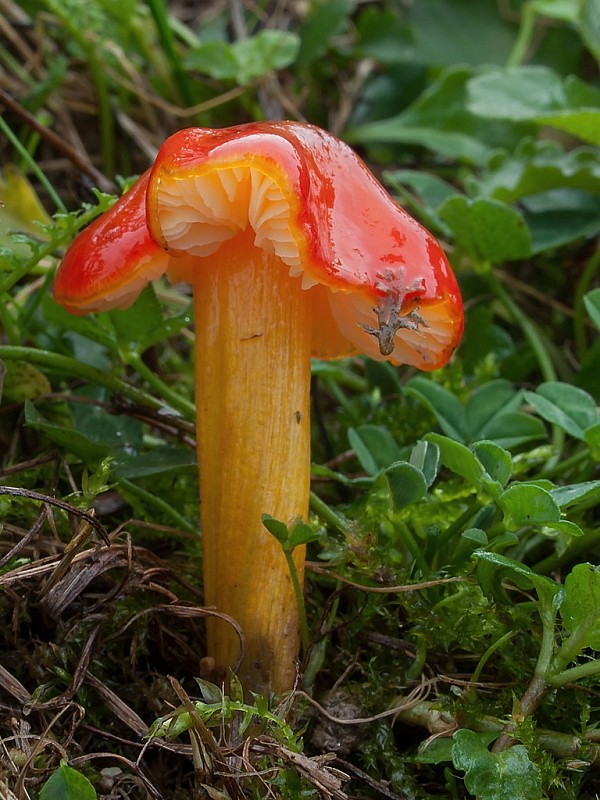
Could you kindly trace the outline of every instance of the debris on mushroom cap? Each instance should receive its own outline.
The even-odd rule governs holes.
[[[118,268],[103,276],[97,262],[78,283],[79,300],[63,290],[70,254],[59,271],[57,299],[72,308],[82,302],[84,309],[120,304],[119,293],[123,288],[130,302],[135,287],[165,271],[172,280],[192,280],[192,274],[225,242],[250,227],[254,230],[255,245],[279,256],[283,268],[301,280],[314,307],[313,351],[316,357],[332,358],[364,353],[376,359],[411,364],[428,371],[446,363],[461,337],[463,321],[461,298],[454,275],[438,242],[390,198],[352,149],[333,136],[313,126],[294,122],[265,122],[224,129],[191,128],[176,133],[165,142],[149,175],[144,175],[123,200],[95,224],[101,224],[86,245],[100,246],[104,263],[109,263],[109,248],[119,247]],[[134,251],[125,255],[128,243],[116,234],[124,210],[127,235],[134,243]],[[93,299],[84,300],[86,281]],[[133,270],[133,279],[124,277],[127,269]],[[137,239],[130,228],[139,225]]]

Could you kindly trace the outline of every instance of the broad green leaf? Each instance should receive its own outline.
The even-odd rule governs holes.
[[[550,126],[596,145],[600,145],[600,109],[596,108],[583,109],[576,111],[562,111],[536,117],[536,122]]]
[[[437,764],[452,760],[452,749],[454,745],[452,738],[445,737],[441,738],[430,737],[420,748],[414,760],[420,763]],[[497,736],[497,732],[486,732],[477,734],[485,746],[490,745]]]
[[[594,399],[585,391],[569,384],[558,382],[547,382],[540,385],[535,392],[524,392],[524,399],[533,406],[537,413],[548,421],[558,425],[573,437],[584,440],[584,430],[598,423],[598,411]]]
[[[488,427],[492,427],[501,420],[503,416],[510,412],[516,412],[521,404],[521,394],[517,392],[509,381],[502,379],[491,380],[474,390],[469,397],[465,405],[465,412],[470,438],[472,440],[491,438],[487,434]]]
[[[264,526],[279,542],[286,553],[291,553],[296,547],[307,544],[320,538],[320,534],[302,521],[298,520],[288,527],[285,523],[274,518],[268,514],[263,514],[261,519]]]
[[[396,114],[399,109],[405,109],[419,94],[428,83],[425,69],[423,65],[413,61],[389,64],[386,69],[372,71],[361,88],[358,100],[354,105],[348,123],[348,128],[344,131],[343,138],[347,140],[349,130],[355,130],[358,126],[377,120],[388,119],[391,113]],[[378,161],[376,153],[388,150],[387,146],[381,149],[377,146],[371,151]]]
[[[463,442],[467,440],[467,434],[465,412],[459,400],[450,391],[426,378],[417,376],[406,383],[404,391],[408,395],[416,398],[430,409],[435,415],[444,433],[454,439]]]
[[[560,76],[549,68],[541,66],[523,66],[504,69],[493,69],[473,77],[468,84],[468,105],[473,112],[485,117],[508,119],[533,119],[541,110],[546,111],[558,109],[564,104],[565,98]]]
[[[381,63],[388,64],[402,63],[414,57],[414,42],[411,29],[394,10],[384,10],[368,6],[360,15],[357,22],[357,30],[359,38],[357,49],[361,56],[373,59]]]
[[[163,323],[163,313],[152,284],[148,284],[131,306],[127,310],[115,309],[110,311],[108,315],[114,327],[121,347],[127,348],[131,347],[135,349],[139,340],[151,333]]]
[[[526,588],[535,588],[541,600],[547,603],[551,603],[552,599],[556,595],[561,591],[561,587],[553,581],[545,576],[538,574],[522,563],[498,553],[485,550],[477,550],[471,555],[478,560],[486,562],[493,565],[499,569],[507,571],[512,574],[519,586]]]
[[[324,55],[330,46],[331,40],[345,25],[354,7],[354,0],[318,0],[312,4],[312,9],[299,29],[300,45],[296,61],[298,66],[306,67]]]
[[[471,193],[476,189],[478,196],[486,196],[508,203],[512,203],[530,195],[538,195],[552,190],[568,188],[596,195],[600,194],[600,154],[595,148],[585,147],[575,148],[567,152],[556,142],[527,139],[520,142],[514,154],[501,151],[491,158],[486,170],[480,178],[472,178],[470,182]]]
[[[231,80],[235,79],[238,67],[232,46],[227,42],[219,40],[202,41],[190,51],[185,60],[185,66],[191,70],[196,70],[217,80]]]
[[[95,464],[108,455],[110,451],[110,446],[96,442],[74,429],[58,424],[49,421],[43,417],[32,403],[26,400],[24,409],[25,413],[25,424],[45,434],[51,440],[57,444],[67,453],[75,456],[87,464]]]
[[[460,729],[453,736],[452,758],[455,768],[465,772],[465,785],[468,791],[481,800],[541,800],[543,795],[541,777],[538,767],[531,761],[525,746],[518,744],[500,753],[493,753],[489,751],[482,737],[475,732],[465,729]]]
[[[584,535],[584,530],[577,524],[569,520],[561,519],[561,520],[547,524],[543,527],[570,537],[579,537]]]
[[[522,214],[516,209],[496,200],[481,198],[473,200],[461,195],[448,198],[438,210],[438,215],[449,227],[453,233],[456,245],[473,257],[479,263],[500,263],[504,261],[526,258],[531,254],[531,235]]]
[[[600,197],[574,189],[562,188],[527,196],[520,201],[525,219],[531,232],[533,254],[559,247],[582,238],[592,238],[600,233]]]
[[[493,1],[485,0],[454,0],[450,3],[446,0],[419,0],[402,8],[414,31],[416,56],[431,65],[505,63],[510,53],[514,37],[514,28],[503,14],[498,14]]]
[[[426,742],[421,745],[414,759],[417,763],[424,764],[437,764],[452,761],[452,754],[451,754],[453,743],[451,739],[446,737],[442,738],[438,738],[430,737]]]
[[[107,349],[104,344],[99,343],[86,335],[84,336],[75,331],[65,330],[63,333],[63,338],[69,345],[70,349],[70,353],[75,359],[91,366],[104,371],[110,371],[113,367],[113,362]],[[111,349],[116,352],[116,339]],[[101,341],[101,336],[97,338]]]
[[[571,635],[576,634],[581,637],[581,648],[588,647],[600,652],[600,573],[596,567],[588,563],[582,563],[576,565],[565,580],[565,597],[560,607],[560,614],[565,628]]]
[[[488,440],[492,440],[498,445],[506,449],[519,446],[527,443],[546,438],[545,430],[542,421],[531,415],[519,412],[509,412],[496,417],[487,424],[482,432]]]
[[[560,521],[561,513],[557,502],[547,490],[536,484],[522,482],[511,485],[501,494],[497,501],[505,516],[505,524],[508,530],[516,530],[523,526],[536,525],[548,525]]]
[[[513,354],[515,350],[514,342],[507,330],[496,323],[496,315],[491,305],[487,303],[479,303],[465,309],[465,331],[459,352],[460,361],[464,364],[465,374],[470,375],[475,373],[482,363],[491,362],[498,364]]]
[[[439,447],[441,460],[443,464],[457,474],[462,476],[472,484],[479,487],[485,475],[484,467],[471,450],[466,446],[447,437],[435,433],[431,433],[426,436],[427,441],[431,442]]]
[[[283,522],[274,518],[267,514],[262,514],[262,522],[264,526],[277,540],[280,544],[284,545],[288,541],[289,535],[289,531],[287,525]]]
[[[481,549],[473,552],[471,556],[478,560],[477,569],[477,578],[484,592],[491,595],[501,602],[510,602],[509,596],[502,586],[503,577],[508,573],[511,581],[521,588],[527,590],[534,588],[538,596],[540,605],[540,612],[550,614],[554,618],[563,594],[563,588],[545,576],[539,575],[522,563],[496,552]],[[491,541],[494,547],[514,545],[517,540],[514,535],[507,532]]]
[[[579,7],[579,32],[591,52],[600,64],[600,0],[581,0]]]
[[[72,418],[76,430],[93,441],[117,451],[122,450],[128,454],[133,455],[141,451],[143,444],[143,427],[140,421],[126,414],[112,414],[100,405],[83,402],[73,402],[69,404]],[[79,390],[78,394],[83,398],[89,398],[99,400],[104,400],[107,394],[104,390],[91,388]]]
[[[200,689],[202,697],[205,703],[212,704],[223,703],[224,697],[222,689],[217,685],[202,678],[196,677],[195,680]]]
[[[394,462],[400,460],[402,452],[388,430],[381,426],[367,424],[348,430],[348,440],[364,470],[370,475],[374,475]]]
[[[76,333],[80,336],[88,339],[96,344],[100,344],[108,350],[115,353],[117,345],[116,335],[111,322],[107,327],[101,324],[102,315],[84,316],[77,316],[70,313],[56,303],[49,294],[42,299],[42,307],[44,318],[62,330]],[[107,314],[103,319],[110,319]]]
[[[42,788],[39,795],[39,800],[96,800],[97,796],[95,789],[87,777],[67,765],[66,761],[62,760],[60,766],[46,782]]]
[[[294,32],[269,29],[259,31],[256,35],[239,40],[233,46],[235,59],[237,63],[237,71],[235,77],[238,84],[246,85],[265,74],[277,70],[283,69],[294,62],[300,49],[300,37]]]
[[[399,116],[365,124],[350,131],[346,137],[351,144],[361,144],[390,143],[400,145],[415,145],[424,147],[444,157],[471,162],[476,164],[485,162],[489,153],[488,148],[478,140],[458,131],[448,130],[409,124],[403,116]]]
[[[441,459],[445,466],[464,478],[478,489],[484,489],[496,500],[502,493],[502,486],[508,479],[512,471],[512,461],[509,453],[494,443],[485,441],[474,444],[471,449],[460,443],[438,434],[433,433],[426,436],[427,440],[438,447],[441,455]]]
[[[492,441],[483,440],[472,444],[472,450],[475,455],[482,464],[486,472],[493,481],[497,481],[503,486],[507,483],[512,474],[512,458],[509,452]]]
[[[486,550],[477,550],[471,551],[471,556],[477,560],[475,575],[478,583],[482,591],[487,597],[491,598],[496,602],[508,605],[512,602],[509,595],[503,583],[503,573],[504,571],[488,560],[480,557],[480,554],[489,552]],[[493,538],[491,546],[496,547],[505,547],[516,543],[517,537],[513,534],[507,534],[513,537],[513,542],[504,541],[504,535]],[[503,540],[499,546],[497,543],[497,538]]]
[[[600,288],[591,291],[586,294],[583,299],[587,313],[597,329],[600,331]]]
[[[469,528],[461,533],[461,537],[467,540],[475,543],[480,546],[487,546],[488,542],[488,537],[485,531],[479,528]]]
[[[549,491],[562,510],[583,502],[600,500],[600,480],[594,480],[580,483],[557,487]]]
[[[503,531],[492,537],[491,544],[494,548],[498,548],[500,550],[518,544],[519,538],[516,534],[509,531]]]
[[[469,98],[468,107],[474,113],[488,118],[532,121],[538,124],[547,124],[565,131],[593,144],[600,144],[600,92],[571,75],[564,80],[555,72],[547,67],[528,65],[501,70],[495,69],[474,77],[470,82],[468,89]]]
[[[412,449],[409,459],[409,463],[416,467],[422,472],[428,486],[431,486],[437,475],[439,466],[440,454],[438,446],[434,443],[423,439],[418,442]]]
[[[142,450],[143,436],[143,428],[140,422],[124,414],[110,414],[103,407],[83,402],[69,402],[70,419],[68,422],[64,415],[55,421],[51,418],[45,418],[31,402],[25,401],[25,424],[41,431],[68,453],[81,459],[87,464],[94,464],[108,455],[135,455]],[[92,390],[81,393],[85,396],[93,396],[99,393]]]
[[[396,116],[364,124],[346,132],[345,139],[351,143],[371,143],[384,142],[402,144],[412,144],[428,148],[443,156],[483,165],[487,162],[489,156],[495,148],[516,146],[519,139],[529,128],[511,125],[491,124],[471,113],[467,106],[467,83],[473,74],[472,68],[454,66],[447,69],[405,110]]]
[[[320,533],[301,521],[298,521],[290,527],[290,531],[286,549],[292,551],[298,547],[320,539],[321,537]]]
[[[392,499],[395,510],[399,510],[421,499],[427,493],[427,483],[421,470],[406,461],[402,461],[393,464],[384,471],[389,484]]]
[[[149,451],[133,455],[125,452],[118,453],[115,458],[115,474],[121,478],[134,479],[155,475],[174,474],[194,474],[197,469],[196,455],[194,449],[164,445]]]
[[[408,190],[416,194],[423,205],[426,212],[430,217],[435,217],[439,225],[443,225],[437,214],[437,209],[450,197],[460,195],[456,188],[439,177],[429,173],[411,170],[398,170],[384,173],[385,182],[392,188],[402,192]]]
[[[282,69],[294,62],[300,47],[300,40],[297,34],[290,32],[266,29],[253,36],[249,36],[231,44],[217,40],[205,41],[195,46],[188,55],[185,62],[187,67],[205,73],[218,80],[234,80],[240,85],[246,85],[258,78],[274,70]]]

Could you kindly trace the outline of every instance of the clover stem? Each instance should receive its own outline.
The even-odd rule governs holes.
[[[193,277],[196,327],[196,395],[205,603],[236,619],[244,633],[244,657],[237,674],[247,692],[281,692],[292,688],[299,648],[299,615],[290,572],[279,543],[265,529],[260,518],[264,512],[289,524],[307,516],[310,485],[310,423],[309,402],[311,333],[310,302],[298,279],[288,276],[288,268],[276,257],[256,248],[248,231],[223,244],[215,255],[200,260]],[[208,655],[214,657],[219,668],[234,667],[240,655],[240,643],[234,629],[222,619],[210,617],[207,621]],[[303,579],[305,547],[297,547],[293,556],[300,585]]]

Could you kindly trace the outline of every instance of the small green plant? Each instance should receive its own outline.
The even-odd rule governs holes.
[[[173,741],[186,732],[189,736],[196,766],[198,788],[225,797],[231,788],[235,775],[236,785],[233,795],[260,797],[264,788],[264,775],[269,775],[273,786],[277,786],[278,796],[291,800],[296,797],[315,798],[319,796],[319,789],[326,785],[333,796],[344,797],[341,789],[346,779],[345,775],[329,767],[326,760],[312,759],[304,755],[301,734],[286,720],[290,713],[290,705],[287,701],[272,710],[267,698],[254,694],[251,702],[244,701],[243,688],[233,673],[229,678],[230,690],[228,696],[216,685],[204,680],[196,679],[202,698],[193,702],[178,685],[174,687],[183,701],[182,705],[154,723],[149,732],[149,737]],[[241,754],[242,771],[233,772],[227,765],[227,754]],[[220,731],[219,741],[212,731]]]
[[[93,786],[85,776],[76,770],[69,767],[65,761],[61,761],[59,768],[53,774],[45,783],[40,792],[39,796],[40,800],[96,800],[97,796]]]

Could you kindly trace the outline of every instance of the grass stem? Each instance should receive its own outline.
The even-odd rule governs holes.
[[[66,208],[52,184],[38,165],[28,150],[16,136],[0,114],[0,129],[5,135],[15,149],[44,188],[57,209],[64,213],[68,212]]]

